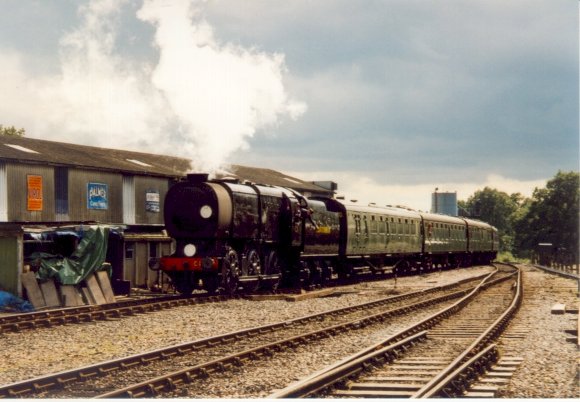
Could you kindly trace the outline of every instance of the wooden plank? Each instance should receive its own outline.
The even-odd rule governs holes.
[[[82,287],[81,290],[82,295],[84,299],[85,301],[86,299],[87,304],[92,305],[97,304],[89,291],[87,287]]]
[[[245,295],[244,298],[248,300],[257,301],[281,300],[286,300],[287,296],[288,295],[279,294],[275,294],[277,295]]]
[[[40,287],[47,307],[61,307],[61,302],[53,279],[52,278],[48,280],[40,283]]]
[[[107,303],[113,303],[116,301],[109,277],[107,271],[97,271],[96,274],[97,280],[104,296]]]
[[[463,396],[467,398],[495,398],[495,393],[493,392],[475,392],[467,391]]]
[[[498,391],[498,387],[486,385],[476,385],[472,387],[471,386],[470,391],[485,392],[496,392]]]
[[[553,305],[551,309],[551,314],[565,314],[566,310],[566,306],[565,305],[560,303],[557,303]]]
[[[507,384],[511,381],[509,379],[501,378],[484,378],[477,380],[482,383],[499,384]]]
[[[409,365],[429,365],[434,367],[439,366],[445,366],[450,362],[442,359],[438,360],[404,360],[406,359],[397,361],[398,364]]]
[[[365,377],[366,380],[376,382],[391,382],[402,381],[417,382],[426,383],[432,379],[432,376],[426,376],[422,377],[416,376],[376,376],[374,377]]]
[[[63,285],[60,288],[61,295],[62,297],[64,307],[74,307],[84,305],[82,298],[74,285]]]
[[[295,302],[309,299],[322,297],[327,296],[333,294],[337,290],[333,289],[329,288],[330,289],[323,289],[319,291],[315,291],[304,293],[304,294],[288,296],[286,298],[287,301]]]
[[[387,384],[377,383],[366,382],[362,383],[355,383],[350,385],[349,388],[351,390],[356,390],[379,391],[393,391],[391,390],[399,391],[403,390],[410,391],[415,391],[420,390],[421,386],[417,384],[407,384],[393,383]]]
[[[88,277],[85,280],[89,293],[95,301],[96,305],[106,304],[107,302],[100,287],[95,275],[93,274]]]
[[[441,365],[406,365],[395,363],[390,366],[390,368],[394,371],[403,371],[401,370],[408,371],[433,371],[435,372],[440,371],[441,367],[445,367]]]
[[[415,393],[411,391],[387,391],[383,392],[379,391],[356,391],[340,390],[336,390],[331,394],[332,396],[351,397],[383,398],[390,398],[409,397]]]
[[[497,365],[493,367],[493,371],[500,372],[513,372],[517,370],[517,366],[506,366],[508,365],[502,366],[504,365],[500,366]]]
[[[27,292],[29,302],[33,305],[34,308],[42,308],[46,307],[46,303],[44,297],[36,279],[34,272],[28,272],[21,274],[22,284]]]
[[[513,372],[504,372],[490,371],[486,373],[486,375],[488,378],[495,377],[506,378],[510,378],[513,376]]]

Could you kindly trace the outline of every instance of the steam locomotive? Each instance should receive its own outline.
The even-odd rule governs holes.
[[[498,249],[498,237],[496,228],[484,222],[456,217],[411,211],[406,209],[344,202],[333,198],[317,197],[306,198],[292,189],[227,180],[208,180],[207,174],[191,174],[183,181],[171,187],[165,198],[164,215],[167,232],[176,240],[176,250],[172,255],[161,257],[156,266],[169,276],[180,293],[189,294],[195,289],[232,294],[238,291],[254,291],[260,288],[275,289],[279,286],[321,286],[333,276],[348,277],[363,271],[377,273],[392,271],[398,273],[460,267],[475,264],[488,264],[495,259]]]

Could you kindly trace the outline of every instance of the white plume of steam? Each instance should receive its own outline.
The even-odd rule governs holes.
[[[289,99],[283,84],[283,75],[287,73],[283,55],[266,53],[229,44],[221,44],[215,39],[212,28],[202,17],[202,0],[145,0],[137,15],[139,19],[156,27],[155,45],[159,52],[159,63],[155,66],[133,61],[119,53],[116,44],[120,11],[127,0],[93,0],[79,9],[82,22],[78,28],[61,39],[61,74],[32,80],[39,100],[37,109],[42,110],[30,135],[84,144],[182,156],[192,159],[195,170],[210,172],[219,168],[234,151],[248,147],[248,142],[258,131],[277,126],[286,117],[295,119],[305,112],[307,105]]]
[[[239,149],[247,149],[247,139],[253,137],[257,129],[275,125],[280,117],[285,115],[296,118],[305,111],[305,104],[289,101],[282,83],[282,74],[285,70],[283,55],[269,55],[228,44],[222,46],[215,40],[212,27],[200,16],[200,11],[188,0],[177,0],[170,3],[164,0],[146,0],[138,14],[138,18],[156,25],[155,41],[160,50],[160,60],[153,74],[153,84],[164,94],[172,109],[182,124],[181,128],[193,141],[187,144],[187,152],[192,154],[194,160],[202,163],[195,165],[212,170],[219,167],[224,157]]]
[[[62,37],[60,43],[60,75],[48,77],[39,85],[39,97],[44,113],[40,116],[47,121],[43,137],[93,145],[149,151],[166,124],[168,116],[164,109],[165,101],[150,84],[150,72],[146,67],[132,62],[115,53],[116,28],[117,16],[126,0],[97,0],[79,8],[82,22],[80,27]]]

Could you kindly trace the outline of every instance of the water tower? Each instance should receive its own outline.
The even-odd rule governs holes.
[[[431,212],[453,216],[458,216],[457,196],[457,192],[439,192],[437,187],[432,195],[432,199]]]

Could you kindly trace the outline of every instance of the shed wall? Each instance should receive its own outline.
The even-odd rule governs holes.
[[[69,216],[72,221],[84,221],[93,220],[98,222],[115,223],[122,223],[123,219],[123,209],[122,198],[123,190],[122,175],[119,174],[97,171],[77,169],[69,169]],[[104,185],[106,189],[106,208],[99,209],[89,208],[89,183],[96,185]]]
[[[21,236],[14,235],[13,236],[4,237],[0,236],[0,289],[14,294],[21,295],[19,279],[21,260],[22,247],[21,246]]]
[[[38,222],[55,220],[54,178],[54,169],[49,166],[6,163],[6,169],[7,187],[9,192],[8,197],[8,221],[34,221]],[[42,176],[42,209],[38,211],[34,211],[28,210],[28,202],[29,192],[27,176]]]
[[[165,178],[145,177],[135,176],[135,212],[136,223],[141,224],[163,224],[163,207],[165,196],[169,187],[169,180]],[[158,196],[158,204],[154,201],[156,193]]]

